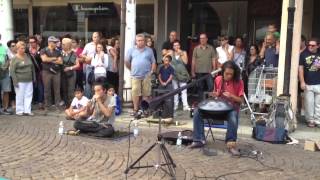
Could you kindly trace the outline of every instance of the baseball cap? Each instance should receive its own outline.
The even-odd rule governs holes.
[[[48,42],[58,42],[60,40],[55,37],[56,36],[51,36],[48,38]]]

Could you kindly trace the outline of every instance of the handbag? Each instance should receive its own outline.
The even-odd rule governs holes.
[[[88,84],[93,85],[95,81],[94,67],[91,68],[93,69],[89,72],[87,80]]]
[[[65,76],[68,78],[72,77],[74,75],[74,71],[72,70],[64,72]],[[70,64],[71,56],[73,55],[73,51],[71,51],[71,53],[69,57],[67,62],[66,63],[67,66],[65,67],[70,67],[71,65],[70,66],[71,62]]]

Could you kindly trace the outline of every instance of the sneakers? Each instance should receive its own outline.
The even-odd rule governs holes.
[[[30,112],[32,113],[25,113],[22,115],[29,116],[34,116],[34,113]]]
[[[64,106],[65,104],[65,102],[64,101],[60,101],[59,106]]]
[[[183,111],[190,111],[190,110],[189,106],[185,106],[184,108],[183,106]]]
[[[319,120],[315,120],[314,122],[315,126],[318,126],[316,127],[320,128],[320,121]]]
[[[11,113],[8,109],[3,109],[3,112],[2,110],[1,114],[6,115],[12,115],[12,111]]]
[[[30,112],[32,113],[16,113],[17,116],[34,116],[34,113]]]
[[[161,121],[162,122],[166,124],[171,124],[173,122],[173,118],[162,118]]]
[[[311,120],[312,121],[308,121],[307,124],[308,127],[313,128],[316,126],[315,121]]]

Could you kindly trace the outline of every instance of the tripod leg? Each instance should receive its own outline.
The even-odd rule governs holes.
[[[157,144],[158,143],[155,143],[147,149],[139,158],[126,169],[124,173],[127,174],[131,168],[132,170],[133,168],[144,156],[154,148]]]
[[[212,128],[212,124],[209,119],[208,121],[207,119],[208,124],[209,128],[208,126],[208,131],[205,138],[207,140],[209,133],[210,133],[213,140],[214,142],[215,140],[215,139],[213,135]]]
[[[165,159],[165,161],[169,171],[170,172],[166,174],[168,174],[172,177],[175,177],[175,171],[174,169],[176,166],[173,161],[171,156],[170,155],[167,149],[164,144],[161,144],[160,146],[164,157]]]

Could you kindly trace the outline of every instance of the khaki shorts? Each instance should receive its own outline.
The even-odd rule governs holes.
[[[144,97],[151,96],[151,75],[147,76],[143,79],[132,78],[131,80],[132,88],[132,96],[142,96]]]

